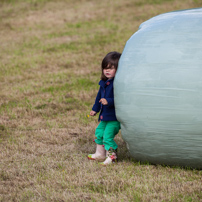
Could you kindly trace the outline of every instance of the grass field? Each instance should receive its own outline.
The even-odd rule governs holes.
[[[202,6],[202,0],[79,0],[0,0],[0,150],[0,201],[59,201],[184,201],[202,201],[202,171],[147,164],[134,161],[130,158],[120,133],[116,138],[119,148],[119,163],[106,167],[101,167],[95,162],[89,162],[86,155],[95,151],[95,146],[93,142],[95,129],[98,123],[96,117],[88,117],[98,89],[98,83],[100,76],[100,63],[105,54],[114,50],[122,52],[126,42],[142,22],[158,14],[175,10],[192,8]]]

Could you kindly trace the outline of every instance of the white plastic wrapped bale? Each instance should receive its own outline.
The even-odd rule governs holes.
[[[141,161],[147,161],[154,164],[176,165],[195,168],[202,168],[202,8],[197,9],[183,10],[158,15],[141,24],[138,31],[127,41],[120,60],[114,83],[115,105],[117,118],[121,123],[121,132],[131,155],[135,159]]]

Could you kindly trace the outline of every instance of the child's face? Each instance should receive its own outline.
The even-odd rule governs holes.
[[[112,66],[111,68],[103,69],[103,72],[105,76],[109,79],[110,79],[114,78],[116,73],[116,69]]]

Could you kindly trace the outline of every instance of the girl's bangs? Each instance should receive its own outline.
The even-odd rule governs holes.
[[[111,62],[109,62],[109,63],[105,65],[103,69],[109,69],[114,66],[116,66]]]

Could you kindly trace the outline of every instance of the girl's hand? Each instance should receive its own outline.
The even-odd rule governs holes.
[[[101,102],[101,104],[106,105],[108,105],[108,103],[106,99],[104,98],[102,98],[102,100],[101,98],[99,102]]]
[[[90,113],[90,116],[95,116],[97,112],[96,112],[92,110]]]

